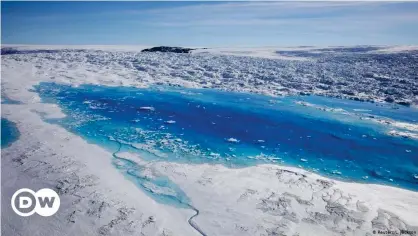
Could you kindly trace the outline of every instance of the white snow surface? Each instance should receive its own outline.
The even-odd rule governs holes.
[[[141,53],[142,46],[135,47],[85,46],[76,47],[54,46],[49,49],[45,46],[24,46],[20,47],[2,46],[2,51],[9,49],[19,50],[24,53],[2,55],[6,61],[3,65],[9,65],[9,61],[30,64],[38,77],[47,77],[51,81],[74,84],[74,85],[86,83],[114,86],[128,86],[145,87],[151,84],[163,84],[196,88],[212,88],[230,91],[249,92],[276,96],[294,94],[313,94],[376,102],[389,101],[411,105],[418,104],[416,69],[418,50],[394,48],[392,53],[390,47],[357,47],[353,48],[339,47],[318,48],[314,47],[286,48],[220,48],[198,49],[189,54],[169,53]]]
[[[29,90],[41,81],[70,84],[75,86],[86,83],[114,86],[147,86],[151,84],[166,84],[190,87],[211,87],[235,91],[237,84],[243,83],[239,91],[256,92],[277,95],[275,89],[284,87],[273,82],[267,83],[254,77],[243,77],[244,69],[248,75],[268,69],[258,67],[269,60],[254,61],[248,57],[224,56],[209,52],[197,55],[147,54],[142,55],[131,52],[109,51],[68,51],[7,55],[2,55],[2,93],[22,104],[2,104],[2,116],[16,123],[20,133],[19,139],[10,146],[2,150],[1,166],[2,174],[2,218],[2,235],[49,235],[202,235],[187,222],[196,212],[190,209],[183,209],[157,203],[115,169],[111,164],[112,154],[100,147],[89,143],[59,126],[44,122],[41,115],[50,118],[64,116],[59,107],[52,104],[41,103],[39,96]],[[276,165],[262,165],[238,169],[232,169],[219,165],[202,164],[198,165],[154,162],[147,164],[147,168],[167,176],[185,192],[199,213],[190,221],[207,235],[372,235],[373,230],[418,230],[418,193],[393,187],[368,184],[350,183],[332,180],[304,170]],[[10,205],[10,198],[16,190],[27,186],[35,190],[47,187],[57,190],[61,198],[61,207],[57,214],[48,218],[36,216],[21,218],[13,212]],[[141,157],[130,153],[122,153],[123,156],[141,163],[145,162]],[[247,86],[252,80],[256,86]]]

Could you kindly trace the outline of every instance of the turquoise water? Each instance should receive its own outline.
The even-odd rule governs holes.
[[[17,140],[20,134],[15,124],[15,123],[12,122],[6,119],[2,118],[1,121],[1,148],[4,148],[10,146],[13,142]]]
[[[236,168],[263,163],[269,163],[301,167],[334,178],[350,181],[385,184],[418,191],[418,141],[387,135],[388,127],[360,117],[384,117],[410,123],[417,123],[418,113],[416,109],[397,106],[396,107],[314,96],[275,98],[259,95],[225,92],[203,89],[178,89],[159,87],[145,89],[86,85],[75,87],[50,83],[43,83],[35,88],[44,101],[59,104],[68,116],[64,119],[50,120],[85,138],[91,142],[102,146],[115,153],[114,165],[126,174],[131,174],[141,187],[152,194],[156,188],[162,191],[175,189],[172,193],[162,194],[181,203],[188,203],[187,197],[164,176],[153,178],[143,178],[143,168],[139,164],[119,159],[117,151],[120,142],[122,150],[138,153],[148,161],[164,160],[191,163],[220,163],[230,167]],[[348,115],[343,112],[327,112],[310,107],[301,106],[295,103],[301,100],[321,106],[340,108],[356,115]]]

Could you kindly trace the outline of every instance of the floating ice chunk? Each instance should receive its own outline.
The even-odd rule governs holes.
[[[418,174],[415,174],[414,177],[416,179],[418,179]]]
[[[149,111],[155,111],[155,108],[153,107],[148,106],[144,106],[139,108],[140,110]]]
[[[332,173],[333,174],[341,175],[342,173],[341,172],[337,170],[333,170]]]
[[[295,103],[299,105],[306,106],[312,105],[311,104],[301,101],[296,101]]]
[[[228,142],[235,143],[239,143],[240,141],[238,139],[232,138],[227,139]]]
[[[407,153],[411,153],[413,151],[409,150],[405,150]]]
[[[364,179],[368,179],[370,177],[366,176],[361,177]]]
[[[264,143],[266,141],[264,140],[260,140],[262,139],[256,141],[259,143]]]
[[[135,131],[140,134],[144,134],[146,132],[144,131],[140,128],[135,128]]]
[[[220,155],[220,154],[212,152],[209,154],[209,155],[213,157],[219,157]]]
[[[373,110],[363,109],[353,109],[354,111],[363,112],[369,112]]]
[[[165,123],[169,124],[173,124],[177,122],[173,120],[167,120],[169,121],[165,121]]]
[[[160,143],[164,145],[168,145],[170,143],[169,140],[165,139],[161,139],[160,142]]]
[[[309,160],[301,158],[300,161],[305,162],[307,162]]]

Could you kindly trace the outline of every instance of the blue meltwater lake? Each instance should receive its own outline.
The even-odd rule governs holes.
[[[387,119],[416,125],[418,117],[418,110],[414,108],[360,102],[313,96],[281,97],[276,98],[251,94],[225,92],[207,89],[187,89],[160,87],[143,89],[124,87],[113,87],[86,85],[75,87],[50,83],[42,83],[35,88],[45,103],[57,103],[68,116],[63,119],[47,120],[61,125],[91,142],[103,146],[114,154],[114,165],[150,193],[163,193],[160,200],[187,203],[189,199],[167,178],[160,176],[155,179],[151,179],[143,174],[144,167],[130,160],[119,158],[117,150],[137,153],[146,161],[171,161],[183,163],[220,163],[233,168],[243,167],[263,163],[268,163],[301,167],[332,178],[358,182],[390,185],[418,191],[418,141],[410,138],[396,137],[388,134],[389,130],[406,131],[396,127],[374,121]]]
[[[2,118],[1,119],[1,148],[5,148],[9,146],[18,139],[20,134],[16,126],[16,124],[6,119]]]

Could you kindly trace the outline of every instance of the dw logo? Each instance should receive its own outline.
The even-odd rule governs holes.
[[[54,215],[58,210],[60,206],[60,199],[58,195],[54,190],[46,188],[40,190],[35,193],[32,189],[22,188],[15,192],[12,197],[11,201],[11,205],[16,214],[24,217],[33,215],[35,212],[40,215],[45,217]]]

